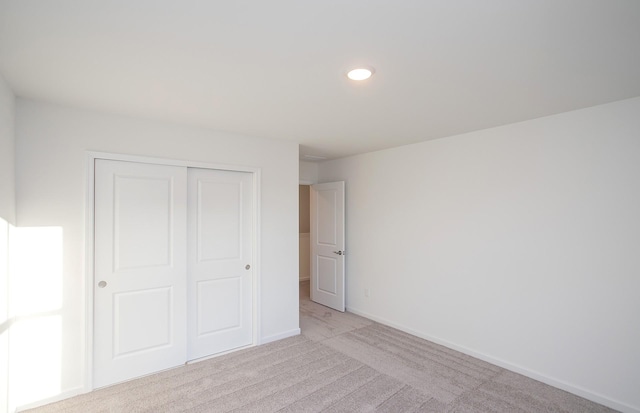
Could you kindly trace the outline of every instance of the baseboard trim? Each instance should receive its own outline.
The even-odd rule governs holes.
[[[43,406],[48,404],[53,403],[76,396],[82,394],[87,393],[84,387],[80,386],[80,387],[73,388],[65,391],[57,395],[30,403],[16,407],[15,412],[20,412],[31,409]]]
[[[296,328],[288,331],[264,337],[260,340],[260,344],[265,344],[298,335],[300,335],[301,331],[300,328]]]
[[[578,386],[548,376],[538,372],[473,350],[439,338],[412,329],[378,316],[360,310],[356,308],[348,307],[347,311],[410,334],[460,352],[525,376],[552,386],[600,404],[625,413],[640,413],[640,408],[636,407],[620,402]]]

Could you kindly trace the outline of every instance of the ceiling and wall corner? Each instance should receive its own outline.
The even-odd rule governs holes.
[[[146,118],[162,119],[254,136],[290,140],[300,143],[302,153],[337,158],[527,120],[640,95],[640,2],[629,0],[469,0],[403,1],[365,0],[306,2],[287,0],[276,2],[204,2],[195,0],[146,2],[85,0],[29,1],[1,0],[0,5],[0,71],[18,96]],[[355,84],[346,77],[347,70],[361,65],[375,67],[376,75],[362,84]]]

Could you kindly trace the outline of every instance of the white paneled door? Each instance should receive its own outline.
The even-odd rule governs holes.
[[[345,182],[334,182],[312,185],[310,193],[311,232],[311,289],[310,294],[313,301],[340,311],[345,311]]]
[[[182,364],[185,360],[186,348],[186,220],[187,172],[186,168],[115,161],[95,160],[95,240],[94,323],[94,387],[100,387]]]
[[[253,344],[253,211],[253,173],[204,169],[108,160],[95,160],[94,343],[94,387],[102,387],[183,364],[187,361]]]
[[[190,168],[188,172],[188,317],[188,359],[192,360],[252,343],[252,263],[253,224],[252,219],[252,177],[250,173]]]

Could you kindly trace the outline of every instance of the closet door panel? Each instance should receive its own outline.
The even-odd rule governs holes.
[[[253,256],[252,249],[253,223],[252,173],[191,168],[188,172],[188,266],[189,270],[188,291],[188,359],[195,359],[249,345],[253,342],[252,309]]]
[[[186,232],[187,168],[106,160],[95,160],[95,248],[94,309],[94,387],[101,387],[182,364],[186,359]]]

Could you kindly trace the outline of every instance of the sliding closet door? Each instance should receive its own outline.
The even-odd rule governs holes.
[[[189,168],[188,173],[188,313],[188,359],[191,360],[252,344],[252,292],[253,254],[252,249],[253,227],[253,173]]]
[[[94,305],[94,387],[101,387],[185,363],[186,347],[186,229],[187,168],[103,160],[95,160],[95,266]]]

